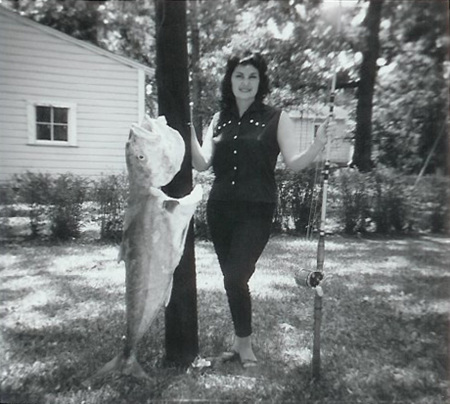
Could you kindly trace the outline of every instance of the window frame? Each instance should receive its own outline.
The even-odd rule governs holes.
[[[28,144],[32,145],[73,147],[77,147],[76,112],[76,104],[71,102],[47,100],[28,100],[27,105],[28,136]],[[67,125],[67,141],[57,140],[45,140],[37,138],[37,124],[36,107],[44,107],[65,108],[68,110]]]

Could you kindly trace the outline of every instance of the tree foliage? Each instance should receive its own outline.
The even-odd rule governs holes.
[[[434,172],[438,169],[443,170],[447,169],[447,138],[441,134],[447,133],[448,95],[448,60],[446,68],[446,55],[449,45],[446,29],[448,14],[447,4],[442,1],[418,2],[391,2],[388,10],[389,16],[385,21],[382,34],[383,42],[383,51],[386,63],[379,71],[375,103],[374,130],[374,145],[376,149],[375,158],[379,163],[411,173],[418,173],[431,150],[433,144],[439,136],[439,146],[429,165],[428,172]]]
[[[303,108],[310,104],[327,102],[333,71],[337,72],[337,104],[346,108],[354,119],[361,120],[356,115],[357,88],[359,84],[367,29],[363,23],[368,11],[368,1],[353,2],[342,0],[340,24],[338,16],[340,3],[321,0],[262,1],[258,0],[197,0],[195,14],[192,8],[193,1],[188,1],[188,11],[196,20],[196,24],[189,24],[189,38],[198,40],[197,44],[190,40],[189,52],[198,69],[191,76],[197,80],[195,93],[197,124],[208,123],[217,108],[218,92],[227,57],[236,49],[249,48],[262,52],[268,60],[272,87],[269,102],[283,108]],[[449,46],[447,31],[448,11],[447,2],[443,0],[423,1],[384,0],[379,32],[380,48],[374,89],[372,118],[371,157],[375,165],[386,165],[408,173],[418,173],[438,136],[439,144],[429,163],[427,172],[443,171],[447,169],[447,111],[449,63],[446,59]],[[154,0],[124,1],[39,0],[2,0],[1,4],[14,9],[31,18],[81,39],[89,41],[107,49],[155,67],[155,13]],[[155,99],[156,87],[151,79],[148,86],[149,98]]]

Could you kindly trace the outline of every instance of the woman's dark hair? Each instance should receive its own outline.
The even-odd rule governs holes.
[[[260,81],[258,91],[254,100],[261,103],[265,97],[269,92],[269,80],[267,74],[267,64],[261,54],[254,52],[247,51],[242,55],[234,55],[229,58],[227,63],[226,70],[221,86],[221,95],[220,106],[222,110],[230,109],[235,103],[235,97],[232,90],[231,77],[234,70],[238,65],[251,65],[258,69]]]

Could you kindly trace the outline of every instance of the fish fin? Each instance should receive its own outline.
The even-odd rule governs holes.
[[[179,200],[171,197],[166,194],[160,189],[153,187],[151,187],[149,191],[150,195],[154,196],[156,198],[160,199],[161,202],[162,200],[162,208],[166,210],[171,213],[172,213],[179,204]]]
[[[84,381],[82,383],[83,386],[89,388],[87,387],[93,386],[92,385],[95,381],[105,377],[107,375],[114,372],[120,368],[123,361],[123,354],[120,354],[115,357],[110,361],[108,362],[92,376]]]
[[[136,136],[142,137],[146,139],[151,142],[155,142],[159,139],[157,135],[143,127],[139,126],[135,124],[132,124],[131,129],[131,133]]]
[[[202,199],[203,191],[201,185],[196,185],[192,192],[184,197],[180,198],[174,198],[170,197],[160,190],[155,188],[151,189],[151,194],[156,197],[164,197],[163,204],[163,208],[167,210],[168,212],[173,213],[177,206],[185,206],[194,205],[198,203]]]
[[[125,212],[123,222],[123,227],[122,234],[124,237],[124,235],[130,226],[131,224],[135,219],[139,212],[140,204],[134,204],[136,205],[132,205],[128,206]]]
[[[201,185],[197,184],[190,194],[186,195],[185,197],[181,198],[178,200],[181,206],[182,205],[192,205],[196,204],[201,201],[203,193],[203,190]]]
[[[156,121],[164,124],[167,124],[167,121],[165,116],[163,115],[159,115],[161,116],[158,116],[156,120],[158,120]]]
[[[91,387],[95,381],[102,379],[106,376],[112,373],[117,372],[128,376],[132,376],[138,379],[147,380],[152,380],[143,369],[136,359],[135,355],[131,355],[130,357],[126,358],[123,353],[113,358],[112,360],[107,363],[91,377],[82,382],[82,385],[87,388]]]
[[[164,306],[167,307],[170,301],[172,293],[173,281],[173,276],[170,281],[170,284],[167,291],[167,295],[165,299]]]
[[[151,118],[147,115],[146,114],[140,124],[140,126],[147,130],[151,131],[152,128],[151,123]]]
[[[148,375],[143,369],[133,354],[126,362],[126,363],[123,369],[123,374],[127,375],[128,376],[132,376],[138,379],[147,380],[151,380],[151,379]]]
[[[163,202],[163,208],[169,212],[171,213],[174,211],[176,207],[180,205],[180,203],[178,200],[174,199],[169,199],[164,201]]]
[[[151,186],[150,191],[150,195],[151,195],[162,200],[162,208],[166,210],[170,213],[173,213],[177,206],[179,206],[181,202],[180,201],[184,198],[179,199],[171,197],[166,194],[160,189]]]

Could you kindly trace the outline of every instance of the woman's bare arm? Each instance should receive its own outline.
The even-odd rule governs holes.
[[[328,119],[320,125],[315,139],[309,148],[301,152],[297,151],[296,147],[291,147],[295,142],[294,137],[298,136],[293,123],[287,113],[282,112],[279,120],[277,137],[281,153],[287,166],[294,171],[299,171],[307,167],[315,158],[325,146],[327,139],[326,130],[327,132]]]

